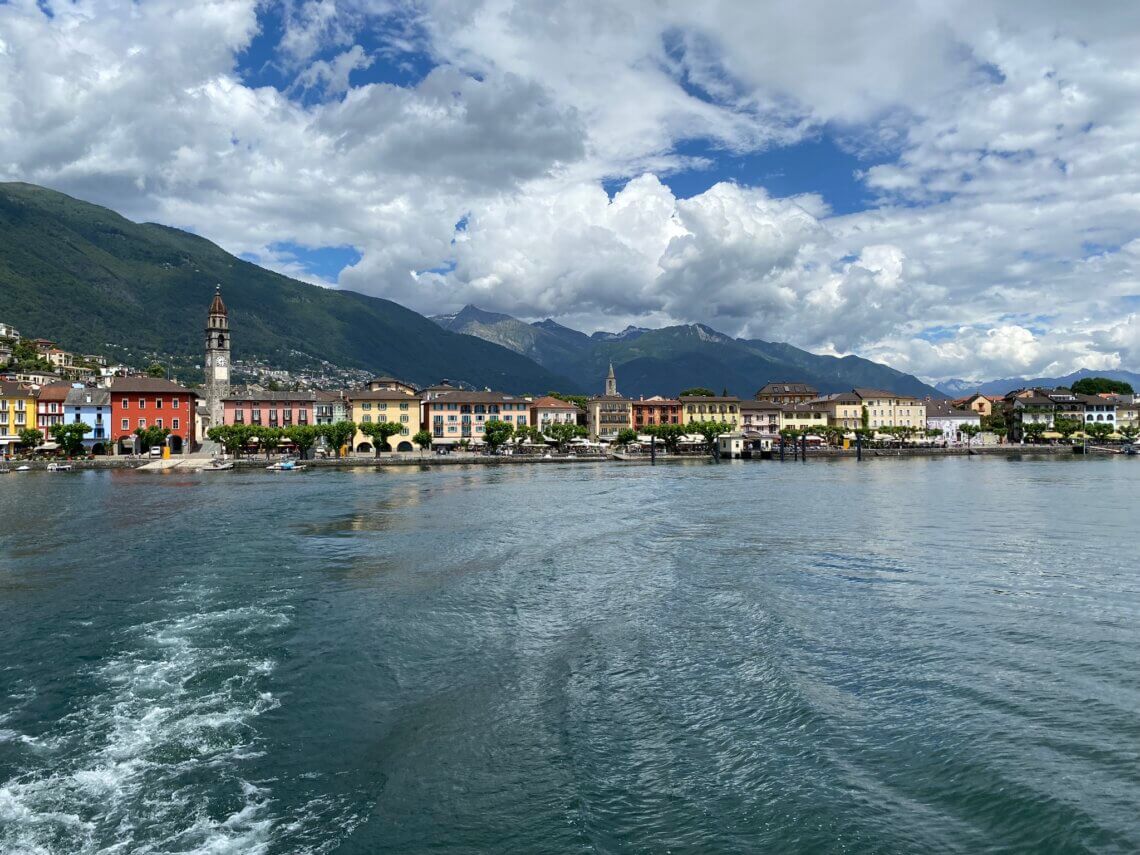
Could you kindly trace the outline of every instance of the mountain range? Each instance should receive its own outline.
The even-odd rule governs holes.
[[[436,316],[434,320],[447,330],[480,337],[527,356],[541,365],[569,376],[581,388],[600,392],[609,363],[614,364],[620,392],[627,395],[675,394],[686,387],[703,386],[747,398],[768,381],[808,382],[825,393],[849,390],[855,387],[874,387],[919,396],[944,397],[941,393],[913,376],[857,356],[838,357],[817,355],[788,344],[732,337],[699,323],[652,329],[629,327],[620,332],[596,332],[590,335],[564,326],[550,319],[529,323],[504,314],[491,313],[469,304],[456,314]]]
[[[234,359],[257,357],[281,368],[302,368],[325,360],[336,365],[384,373],[425,385],[444,379],[513,392],[573,388],[572,381],[517,353],[476,337],[449,332],[417,313],[388,300],[303,283],[239,259],[199,236],[158,224],[136,224],[109,210],[35,185],[0,182],[0,318],[28,335],[53,339],[67,349],[140,361],[146,353],[162,353],[179,359],[178,374],[194,380],[192,367],[203,355],[206,312],[218,283],[229,311]]]
[[[940,394],[915,377],[858,357],[819,356],[786,344],[734,338],[700,324],[585,334],[549,319],[532,323],[468,306],[457,314],[430,319],[393,302],[344,290],[317,287],[258,267],[191,233],[155,223],[134,223],[111,210],[27,183],[0,183],[0,319],[34,336],[52,339],[67,349],[143,363],[148,353],[174,357],[178,376],[198,380],[206,310],[218,283],[230,312],[234,359],[259,359],[282,368],[305,368],[325,360],[337,366],[390,374],[424,386],[442,379],[511,392],[600,392],[608,365],[614,363],[622,393],[629,395],[676,394],[685,387],[704,386],[746,397],[768,381],[809,382],[825,393],[866,385],[919,396]]]
[[[953,398],[962,397],[978,392],[984,395],[1004,395],[1015,389],[1040,387],[1045,388],[1068,387],[1078,380],[1089,377],[1100,377],[1127,382],[1140,391],[1140,374],[1122,370],[1096,370],[1082,369],[1064,376],[1029,378],[1022,377],[1001,379],[990,381],[978,381],[954,379],[937,383],[936,387],[940,392]]]

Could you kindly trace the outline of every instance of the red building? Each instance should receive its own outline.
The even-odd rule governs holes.
[[[189,453],[196,445],[195,421],[196,393],[168,380],[139,376],[127,377],[115,377],[111,385],[111,435],[116,453],[128,453],[135,450],[135,430],[139,428],[162,427],[171,431],[166,441],[172,453]],[[140,453],[147,451],[139,448]]]
[[[660,396],[655,396],[650,398],[632,401],[632,417],[634,430],[639,430],[648,425],[671,424],[679,424],[681,420],[681,402],[676,399],[667,399]]]

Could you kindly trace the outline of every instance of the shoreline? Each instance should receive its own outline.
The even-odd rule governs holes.
[[[505,466],[520,465],[572,465],[595,464],[646,465],[653,463],[648,453],[580,456],[490,456],[475,454],[448,454],[388,453],[381,457],[363,456],[301,461],[307,469],[418,467],[477,465]],[[1009,444],[997,446],[938,448],[880,448],[863,450],[864,461],[879,459],[1028,455],[1035,456],[1073,456],[1073,446],[1025,446]],[[29,466],[31,471],[46,471],[51,462],[69,462],[75,471],[98,470],[141,470],[147,464],[155,461],[111,457],[89,460],[55,461],[44,460],[32,461],[13,460],[0,465],[14,473],[17,466]],[[772,459],[742,458],[746,461],[768,463],[807,462],[832,459],[856,459],[856,449],[808,449],[806,460],[797,458],[791,449],[786,450],[784,461],[780,461],[778,451],[774,452]],[[169,458],[178,464],[163,469],[145,471],[198,472],[210,459],[189,457],[181,460]],[[687,461],[708,461],[711,457],[705,453],[669,455],[658,453],[656,463],[665,464]],[[234,459],[234,470],[261,470],[274,461],[262,459]],[[1086,456],[1112,456],[1113,452],[1090,449]]]

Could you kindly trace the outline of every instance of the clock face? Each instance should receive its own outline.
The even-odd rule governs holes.
[[[225,357],[219,356],[216,361],[217,367],[223,367],[226,365],[226,361]]]

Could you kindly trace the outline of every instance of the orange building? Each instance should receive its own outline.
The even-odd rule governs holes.
[[[668,399],[661,396],[654,396],[647,399],[643,398],[631,402],[634,429],[639,430],[649,425],[672,424],[681,424],[681,402],[676,399]]]

